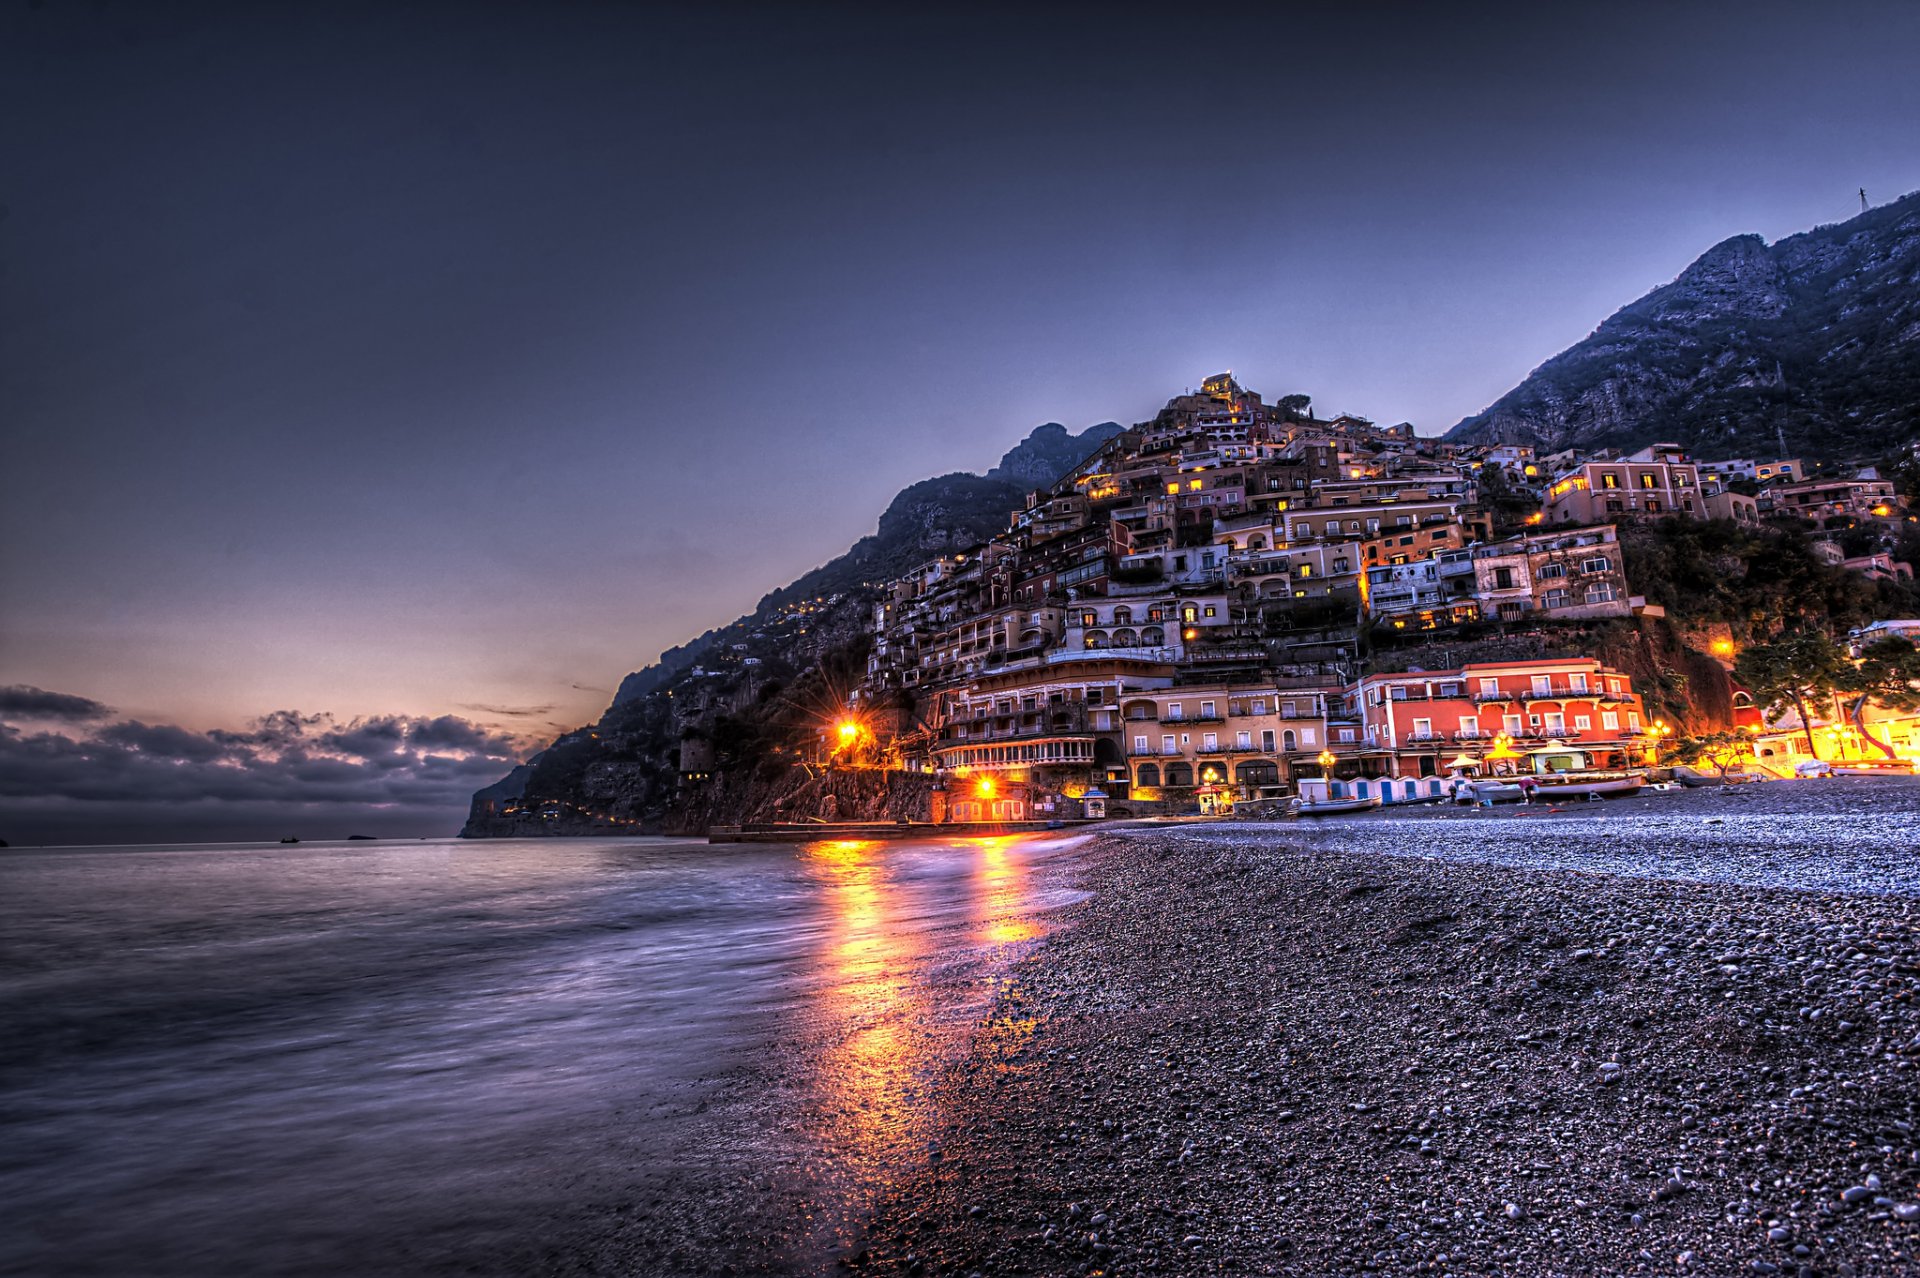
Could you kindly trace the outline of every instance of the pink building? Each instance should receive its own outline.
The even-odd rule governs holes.
[[[1467,664],[1463,669],[1366,675],[1348,689],[1347,717],[1360,725],[1355,741],[1346,749],[1366,774],[1391,776],[1444,775],[1448,761],[1461,753],[1482,753],[1503,732],[1520,752],[1555,742],[1590,752],[1595,767],[1620,766],[1635,762],[1647,738],[1644,706],[1628,677],[1590,658],[1567,658]]]

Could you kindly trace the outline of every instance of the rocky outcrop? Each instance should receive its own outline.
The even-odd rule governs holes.
[[[1000,463],[987,473],[987,477],[1012,484],[1024,491],[1046,487],[1089,455],[1099,446],[1124,431],[1120,424],[1109,421],[1089,427],[1078,435],[1070,434],[1062,424],[1050,422],[1038,427],[1020,444],[1003,455]]]
[[[863,661],[873,584],[894,578],[935,556],[967,550],[1002,532],[1031,489],[1047,487],[1121,430],[1109,422],[1074,435],[1049,422],[1007,453],[988,476],[959,472],[915,483],[894,497],[872,533],[844,554],[763,598],[753,613],[662,654],[660,661],[625,678],[599,722],[560,737],[542,755],[475,795],[463,837],[508,837],[703,830],[710,824],[823,816],[829,807],[844,819],[925,819],[927,806],[924,780],[869,772],[810,773],[791,764],[796,721],[813,723],[842,703],[854,677],[853,658]],[[682,746],[691,735],[714,763],[682,771]]]
[[[1676,442],[1709,456],[1798,455],[1873,460],[1920,435],[1920,192],[1836,226],[1821,227],[1768,245],[1759,235],[1739,235],[1711,248],[1674,281],[1618,311],[1585,340],[1550,360],[1484,412],[1459,423],[1446,437],[1457,442],[1505,442],[1531,445],[1544,452]]]

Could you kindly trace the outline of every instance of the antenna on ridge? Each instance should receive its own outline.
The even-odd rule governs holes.
[[[1864,188],[1860,188],[1859,195],[1863,215],[1869,210],[1867,194]]]

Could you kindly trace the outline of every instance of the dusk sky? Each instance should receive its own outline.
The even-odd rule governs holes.
[[[1727,235],[1786,235],[1920,188],[1920,5],[1301,6],[1268,10],[756,6],[0,3],[0,778],[0,838],[115,836],[233,828],[306,798],[416,833],[456,829],[466,794],[548,735],[597,717],[621,676],[848,547],[906,483],[951,469],[984,470],[1039,422],[1138,421],[1208,373],[1230,368],[1249,387],[1438,434]],[[216,820],[193,794],[232,785]]]

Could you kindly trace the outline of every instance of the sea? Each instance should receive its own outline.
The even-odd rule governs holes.
[[[999,983],[1075,895],[1070,871],[1082,840],[1032,836],[916,842],[826,841],[800,845],[723,845],[645,838],[114,847],[0,852],[0,1274],[718,1273],[736,1253],[814,1270],[856,1241],[861,1199],[932,1146],[930,1093]]]

